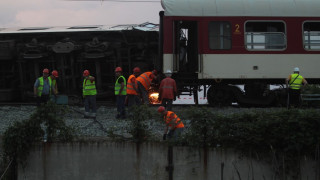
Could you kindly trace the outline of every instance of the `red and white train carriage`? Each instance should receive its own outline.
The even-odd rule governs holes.
[[[210,86],[207,96],[209,104],[216,105],[226,105],[236,102],[241,104],[262,105],[269,105],[281,99],[284,91],[278,90],[270,90],[270,85],[284,84],[285,80],[292,72],[294,67],[299,67],[303,76],[311,83],[319,83],[320,77],[320,0],[314,0],[195,0],[161,0],[165,12],[160,12],[160,48],[162,56],[162,71],[169,69],[173,71],[181,90],[188,90],[196,96],[196,92],[201,85]],[[244,85],[244,91],[234,85]]]

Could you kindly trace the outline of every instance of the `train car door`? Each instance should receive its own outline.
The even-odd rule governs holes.
[[[174,48],[175,56],[173,66],[173,70],[179,73],[188,74],[193,74],[197,72],[198,70],[198,26],[196,21],[175,21],[174,24],[175,24],[174,28],[175,30],[174,34],[175,40],[174,39],[175,44]]]

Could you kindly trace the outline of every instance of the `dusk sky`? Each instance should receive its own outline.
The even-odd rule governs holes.
[[[138,24],[146,22],[157,23],[159,22],[159,13],[162,9],[160,0],[146,0],[154,2],[113,2],[119,0],[89,1],[76,1],[54,0],[0,0],[0,28],[23,27],[33,27],[56,26],[94,25],[106,25],[129,24]]]

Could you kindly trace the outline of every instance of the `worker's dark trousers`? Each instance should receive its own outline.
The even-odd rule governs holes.
[[[126,96],[124,95],[118,95],[116,96],[117,110],[117,118],[125,118],[125,100]]]
[[[167,109],[165,110],[171,111],[172,109],[173,100],[172,99],[168,99],[164,98],[162,100],[162,106],[163,106]]]
[[[138,96],[138,95],[127,94],[128,102],[128,106],[129,108],[133,106],[134,105],[140,105],[141,101],[139,97]]]
[[[49,95],[43,95],[45,94],[41,95],[39,98],[39,96],[36,98],[37,106],[40,106],[42,104],[46,104],[49,100]]]
[[[177,140],[179,137],[179,135],[180,137],[182,133],[184,129],[185,128],[177,128],[174,130],[169,130],[168,134],[167,137],[168,135],[168,140],[173,139],[173,140]]]
[[[138,90],[140,94],[140,96],[141,94],[144,102],[144,104],[150,105],[148,104],[150,104],[149,101],[148,92],[140,82],[139,81],[137,82],[138,86]]]
[[[85,98],[84,102],[85,108],[85,112],[90,113],[90,110],[92,110],[91,113],[96,113],[96,95],[86,95]]]
[[[300,93],[301,93],[300,89],[289,89],[289,104],[294,106],[295,107],[299,107],[300,105]]]

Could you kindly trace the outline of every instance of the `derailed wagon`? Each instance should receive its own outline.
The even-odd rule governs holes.
[[[77,100],[81,97],[82,81],[82,74],[83,70],[88,69],[95,76],[97,81],[98,99],[106,99],[113,96],[114,70],[115,66],[122,66],[127,77],[132,71],[133,67],[139,66],[143,71],[155,67],[158,62],[158,24],[145,23],[141,24],[132,24],[113,26],[89,26],[55,27],[14,28],[0,29],[0,102],[11,101],[28,101],[32,96],[33,85],[36,78],[40,76],[43,68],[55,69],[58,70],[60,76],[58,81],[59,93],[68,95],[70,100]]]

